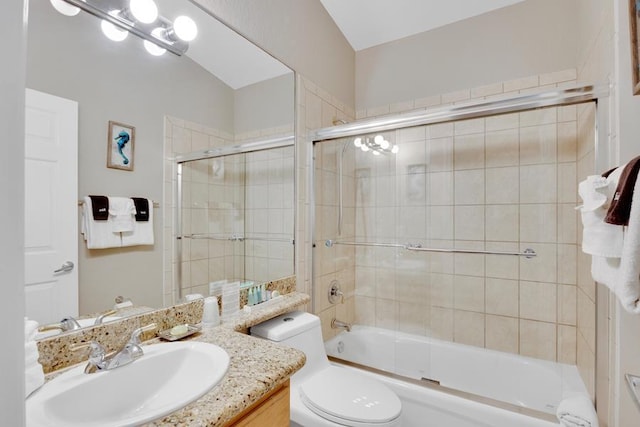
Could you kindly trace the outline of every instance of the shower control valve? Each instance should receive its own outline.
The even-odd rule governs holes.
[[[344,295],[342,291],[340,289],[338,281],[334,279],[330,284],[328,295],[329,303],[334,304],[338,302],[338,298],[340,303],[344,303]]]

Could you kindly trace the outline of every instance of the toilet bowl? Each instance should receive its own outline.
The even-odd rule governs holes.
[[[251,335],[286,345],[303,351],[307,358],[305,366],[291,377],[291,426],[316,427],[344,426],[359,427],[397,427],[400,423],[401,403],[396,394],[383,384],[343,367],[331,365],[328,360],[322,339],[320,320],[317,316],[304,312],[296,311],[279,316],[250,328]]]

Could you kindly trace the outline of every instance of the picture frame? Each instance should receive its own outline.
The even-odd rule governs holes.
[[[639,60],[640,54],[638,41],[640,38],[638,31],[640,30],[639,18],[640,4],[640,0],[629,0],[630,33],[631,47],[632,78],[633,92],[634,96],[640,94],[640,67]]]
[[[130,171],[134,171],[134,154],[135,132],[135,127],[122,123],[114,121],[108,121],[108,128],[107,155],[107,167],[110,168]]]

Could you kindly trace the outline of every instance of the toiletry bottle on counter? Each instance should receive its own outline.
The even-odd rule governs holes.
[[[217,297],[213,296],[205,298],[204,303],[203,319],[202,322],[206,325],[215,326],[220,324],[220,316]]]

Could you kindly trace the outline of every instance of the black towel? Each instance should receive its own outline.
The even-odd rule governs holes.
[[[634,188],[640,169],[640,155],[630,161],[622,170],[614,196],[606,215],[605,222],[610,224],[627,226],[629,221],[631,205],[633,197]]]
[[[109,212],[109,200],[107,196],[89,195],[90,199],[91,197],[92,207],[93,219],[97,221],[103,221],[108,220]]]
[[[149,204],[148,199],[144,198],[134,197],[130,197],[134,202],[135,207],[136,211],[135,217],[136,221],[149,221]]]

